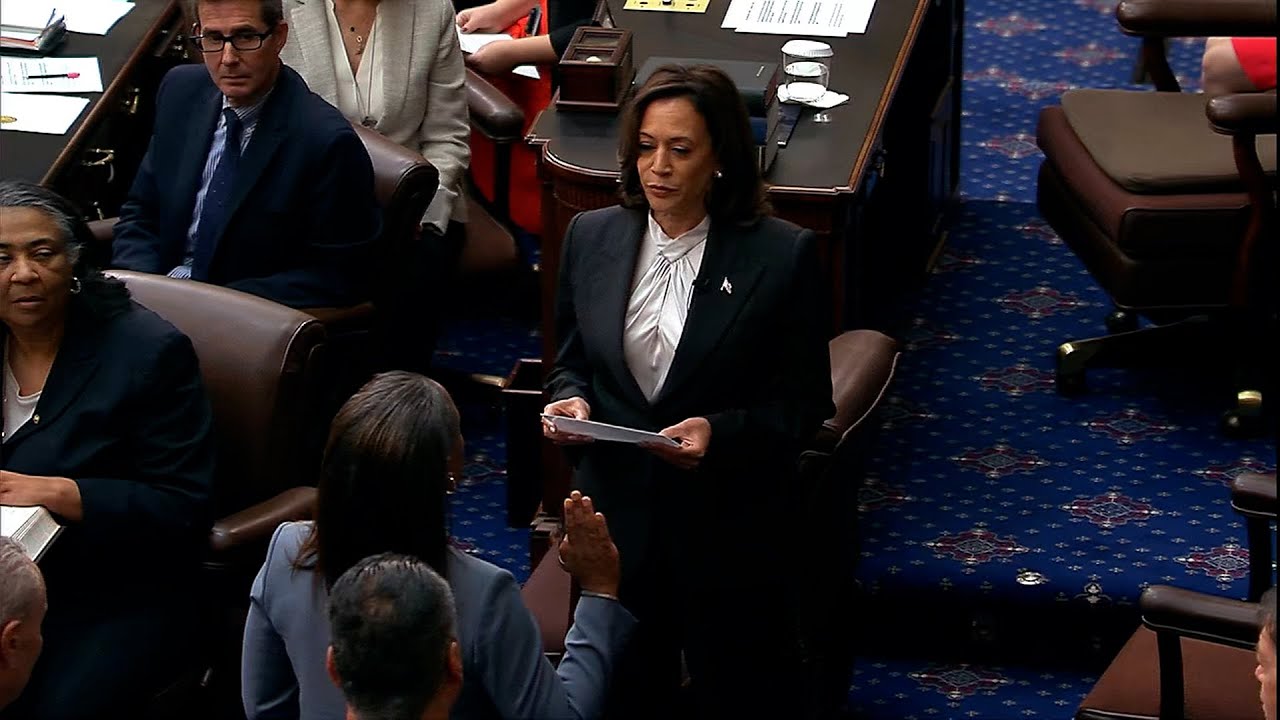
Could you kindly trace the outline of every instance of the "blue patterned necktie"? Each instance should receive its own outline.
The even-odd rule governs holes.
[[[239,117],[232,108],[224,108],[223,113],[225,128],[223,151],[206,192],[198,226],[196,246],[193,253],[192,279],[203,280],[207,278],[217,237],[224,228],[229,210],[228,204],[234,189],[234,181],[239,162],[243,124]]]

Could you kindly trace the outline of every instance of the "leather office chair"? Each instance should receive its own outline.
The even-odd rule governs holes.
[[[306,309],[326,326],[336,362],[341,362],[350,372],[341,384],[353,391],[374,373],[395,368],[425,373],[435,347],[437,328],[430,319],[438,314],[438,301],[430,292],[448,273],[441,273],[440,280],[433,276],[443,258],[435,257],[420,231],[421,219],[438,189],[438,171],[424,158],[368,128],[352,124],[372,159],[376,199],[383,211],[383,230],[373,249],[374,276],[371,301],[347,308],[312,308]]]
[[[1247,517],[1251,560],[1249,603],[1163,586],[1153,586],[1145,590],[1139,600],[1143,623],[1114,659],[1078,709],[1076,720],[1263,720],[1253,669],[1256,665],[1254,649],[1259,632],[1256,601],[1272,582],[1270,525],[1277,517],[1276,476],[1272,475],[1242,475],[1232,485],[1232,505]]]
[[[520,257],[512,227],[509,204],[510,186],[511,150],[513,143],[522,141],[525,117],[521,108],[479,74],[469,69],[466,73],[466,90],[472,128],[494,143],[494,199],[491,205],[485,202],[474,189],[467,193],[468,217],[466,240],[461,255],[460,273],[470,281],[479,275],[510,272],[520,267]]]
[[[1086,368],[1160,364],[1187,364],[1215,357],[1245,364],[1244,341],[1274,325],[1259,277],[1271,253],[1275,210],[1275,94],[1228,95],[1207,101],[1204,95],[1181,93],[1164,54],[1165,37],[1211,35],[1276,36],[1276,5],[1269,0],[1186,4],[1177,0],[1124,0],[1115,12],[1123,32],[1143,37],[1145,63],[1158,92],[1082,89],[1065,92],[1059,105],[1042,110],[1036,136],[1045,156],[1039,175],[1037,191],[1040,212],[1112,298],[1117,308],[1106,320],[1111,335],[1066,343],[1058,349],[1058,388],[1065,393],[1083,391]],[[1235,409],[1223,418],[1229,430],[1261,414],[1261,377],[1242,380]],[[1139,314],[1161,325],[1138,330]],[[1222,358],[1232,346],[1241,347],[1234,357]]]
[[[803,613],[822,627],[803,624],[800,630],[807,658],[823,676],[815,692],[831,691],[817,702],[839,703],[847,693],[848,672],[852,667],[852,657],[840,657],[852,649],[852,641],[844,642],[852,628],[837,628],[833,623],[848,615],[846,606],[853,589],[850,585],[830,584],[833,578],[847,578],[851,584],[855,558],[857,493],[862,481],[862,464],[876,428],[875,414],[893,378],[899,354],[895,340],[874,330],[855,330],[844,333],[830,341],[833,392],[836,414],[822,425],[810,448],[800,456],[795,490],[785,499],[788,505],[805,508],[792,518],[798,527],[779,530],[802,529],[811,540],[806,546],[831,552],[805,554],[798,563],[795,577],[814,604]],[[556,549],[535,541],[531,552],[534,570],[522,589],[522,597],[542,629],[545,653],[555,660],[563,655],[565,636],[571,624],[575,595],[570,576],[559,567]],[[849,569],[848,573],[832,572],[832,565]]]
[[[136,301],[169,321],[192,340],[212,408],[217,449],[214,501],[215,517],[204,562],[209,618],[203,625],[212,636],[194,659],[203,674],[213,650],[225,650],[224,662],[232,662],[226,681],[238,683],[239,632],[246,612],[249,584],[263,561],[268,540],[280,522],[311,518],[313,502],[312,483],[319,464],[313,433],[324,431],[314,421],[326,330],[310,315],[251,295],[211,285],[128,271],[111,271],[126,283]]]

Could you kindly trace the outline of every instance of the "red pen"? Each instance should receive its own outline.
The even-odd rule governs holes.
[[[81,73],[75,72],[68,72],[70,73],[50,74],[27,75],[27,79],[43,79],[64,78],[75,79],[79,77]]]

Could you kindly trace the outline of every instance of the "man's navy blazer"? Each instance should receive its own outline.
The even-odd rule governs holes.
[[[192,278],[241,290],[294,307],[344,306],[368,299],[371,245],[382,228],[370,159],[357,134],[340,112],[310,91],[301,76],[284,65],[239,163],[228,220],[217,238],[209,263],[193,266]],[[157,93],[155,130],[114,232],[112,266],[163,275],[184,262],[196,196],[224,99],[203,65],[184,65],[168,72]]]

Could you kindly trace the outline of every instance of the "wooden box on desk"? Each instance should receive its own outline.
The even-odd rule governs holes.
[[[560,85],[555,105],[561,110],[581,110],[603,112],[618,112],[629,90],[634,73],[631,31],[623,29],[611,28],[580,27],[575,33],[559,63]]]

